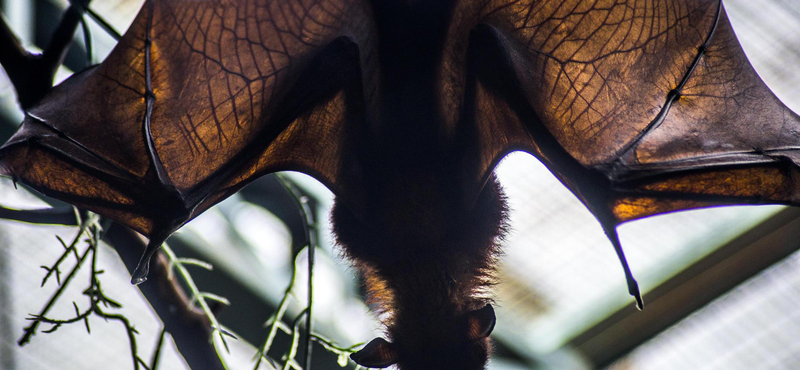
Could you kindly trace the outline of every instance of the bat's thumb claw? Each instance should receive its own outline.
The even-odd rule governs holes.
[[[147,280],[147,276],[149,272],[149,266],[152,257],[167,237],[159,237],[151,236],[151,239],[132,274],[131,284],[136,285],[141,284]]]
[[[635,298],[636,302],[636,306],[639,311],[643,310],[644,306],[643,299],[639,289],[638,284],[635,280],[631,279],[628,282],[629,294]]]
[[[136,285],[143,283],[147,280],[147,276],[149,271],[149,259],[143,263],[140,261],[133,273],[131,280],[131,284]]]
[[[147,280],[147,276],[149,272],[149,267],[151,258],[158,247],[154,248],[150,245],[148,245],[147,249],[140,259],[136,267],[132,273],[131,284],[136,285],[143,283]]]

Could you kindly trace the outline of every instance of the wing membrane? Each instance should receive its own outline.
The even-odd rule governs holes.
[[[502,45],[504,58],[513,70],[515,84],[521,86],[515,111],[528,129],[529,139],[515,134],[521,146],[547,163],[553,172],[572,189],[603,222],[613,224],[659,213],[719,204],[770,203],[796,204],[798,188],[796,180],[800,119],[771,93],[748,63],[719,1],[671,1],[591,2],[589,1],[491,2],[484,21],[497,31],[497,43]],[[554,140],[566,153],[542,150],[543,143]],[[515,95],[511,88],[498,86],[494,94]],[[509,151],[500,142],[493,153]]]
[[[329,184],[334,184],[339,162],[320,160],[338,144],[340,131],[341,115],[300,116],[319,105],[344,113],[344,100],[331,97],[357,88],[359,59],[352,40],[369,39],[368,8],[360,1],[342,0],[266,1],[242,0],[218,1],[167,1],[148,2],[108,58],[99,66],[75,75],[59,86],[30,111],[18,133],[2,148],[3,171],[46,193],[70,198],[84,208],[100,211],[145,234],[152,234],[155,220],[173,229],[256,176],[277,169],[305,169]],[[149,67],[155,104],[150,118],[154,151],[147,150],[143,121],[145,113],[146,65]],[[187,212],[167,216],[181,220],[164,220],[159,202],[174,201],[175,196],[158,196],[159,188],[173,187]],[[160,181],[151,166],[156,155],[163,164],[168,182]],[[307,135],[294,135],[301,130],[327,133],[326,140],[308,139]],[[307,139],[303,147],[294,145],[300,136]],[[64,172],[65,180],[56,180],[55,173]],[[149,47],[149,61],[144,55]]]

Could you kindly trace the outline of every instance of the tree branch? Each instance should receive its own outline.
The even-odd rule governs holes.
[[[224,369],[222,362],[217,355],[210,338],[213,331],[212,325],[205,313],[192,305],[191,301],[177,280],[168,271],[169,261],[160,251],[152,261],[150,274],[153,278],[138,286],[163,323],[165,330],[171,334],[179,351],[192,369]],[[113,224],[105,234],[103,240],[114,248],[130,273],[134,270],[141,254],[147,244],[139,234],[119,224]],[[77,225],[74,211],[70,208],[60,209],[16,210],[0,207],[0,218],[41,224]]]
[[[11,70],[19,70],[30,55],[22,46],[19,40],[7,24],[4,18],[0,17],[0,52],[0,63],[6,70],[10,77],[12,73]]]
[[[151,263],[150,280],[138,286],[164,324],[165,330],[172,335],[178,349],[192,369],[224,369],[222,362],[218,357],[210,339],[212,331],[211,324],[205,314],[192,306],[188,297],[176,280],[169,275],[167,258],[159,251]],[[129,271],[133,273],[141,254],[145,249],[146,243],[139,234],[119,224],[114,224],[108,231],[103,239],[116,250]]]
[[[51,208],[31,210],[18,210],[7,208],[0,206],[0,219],[6,219],[37,224],[48,224],[72,226],[78,225],[75,212],[72,207],[58,208]]]
[[[0,18],[0,64],[6,71],[17,93],[20,104],[23,110],[27,110],[41,100],[52,87],[56,71],[63,61],[83,15],[83,7],[78,5],[71,5],[65,13],[55,32],[51,41],[42,54],[31,53],[23,48],[18,38],[7,24],[4,19]]]

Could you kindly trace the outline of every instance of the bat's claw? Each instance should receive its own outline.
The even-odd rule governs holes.
[[[165,238],[155,237],[151,236],[150,241],[132,274],[131,284],[136,285],[146,282],[150,263],[152,257],[161,245]]]
[[[147,276],[149,272],[149,264],[150,260],[148,257],[145,261],[145,255],[143,255],[137,266],[133,272],[131,279],[131,284],[136,285],[143,283],[147,280]]]
[[[644,307],[643,299],[639,290],[638,283],[632,278],[628,280],[629,294],[635,298],[636,302],[636,306],[638,310],[642,311]]]

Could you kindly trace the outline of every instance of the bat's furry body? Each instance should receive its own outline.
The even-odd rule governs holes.
[[[488,336],[470,339],[468,314],[484,307],[490,302],[488,289],[493,282],[494,263],[498,252],[498,239],[502,234],[506,215],[505,202],[499,186],[493,179],[485,188],[473,210],[465,214],[451,213],[443,218],[422,223],[413,223],[416,228],[389,219],[364,222],[359,220],[343,205],[337,203],[333,212],[334,229],[340,244],[362,273],[371,299],[386,315],[387,333],[397,354],[397,362],[401,369],[482,369],[487,359],[489,347]]]

